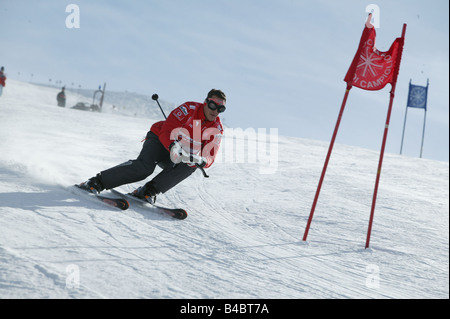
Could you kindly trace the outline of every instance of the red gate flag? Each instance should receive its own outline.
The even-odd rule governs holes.
[[[386,142],[395,92],[396,84],[400,66],[406,30],[406,24],[403,25],[402,36],[396,39],[389,50],[385,52],[378,51],[375,47],[375,39],[376,35],[374,27],[370,24],[371,14],[369,14],[360,42],[358,49],[350,67],[344,79],[347,83],[346,91],[341,106],[321,175],[303,237],[303,241],[306,241],[320,192],[332,151],[342,117],[349,93],[353,85],[365,90],[379,90],[385,87],[387,83],[391,84],[390,98],[386,120],[376,179],[375,184],[370,217],[365,249],[369,247],[375,207],[380,177]]]
[[[393,43],[388,51],[384,52],[378,51],[375,46],[376,31],[372,25],[367,24],[363,32],[357,52],[345,77],[344,81],[350,84],[365,90],[379,90],[385,87],[385,85],[389,83],[393,84],[394,76],[394,72],[396,69],[396,63],[400,64],[399,50],[402,46],[403,38],[397,38]]]

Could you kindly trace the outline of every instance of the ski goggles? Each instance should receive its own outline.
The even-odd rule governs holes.
[[[220,113],[224,112],[226,109],[225,105],[224,104],[220,104],[217,99],[209,98],[207,100],[207,104],[208,108],[212,110],[217,110],[219,114]]]

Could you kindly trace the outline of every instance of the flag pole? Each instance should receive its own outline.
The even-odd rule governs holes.
[[[356,61],[357,62],[359,58],[362,48],[361,41],[360,43],[355,56],[353,60],[349,70],[344,81],[346,81],[347,85],[344,97],[341,106],[335,127],[329,147],[321,175],[315,195],[312,206],[303,237],[303,241],[306,241],[318,199],[329,161],[340,124],[342,116],[344,111],[348,96],[353,84],[353,80],[357,65]],[[372,27],[370,23],[372,15],[370,12],[366,21],[366,25],[369,29]]]
[[[420,158],[422,158],[423,147],[424,141],[425,126],[426,122],[427,109],[425,109],[424,118],[423,128],[422,141],[421,145]]]
[[[424,119],[423,128],[422,141],[421,145],[420,158],[422,158],[422,154],[424,141],[425,127],[426,122],[427,108],[425,103],[425,108]],[[429,79],[427,79],[427,96],[428,94],[428,89],[429,83]]]
[[[386,121],[383,139],[382,145],[380,153],[379,161],[376,178],[375,186],[374,190],[372,203],[369,223],[367,235],[365,249],[369,248],[369,245],[372,227],[375,207],[376,203],[378,188],[384,154],[387,136],[389,125],[391,113],[395,93],[394,92],[395,86],[394,84],[390,94],[390,99]]]
[[[401,143],[400,154],[401,155],[402,155],[402,151],[404,138],[405,129],[407,116],[408,109],[408,105],[406,108],[404,122],[402,137]]]
[[[404,138],[405,129],[407,116],[408,108],[408,101],[407,104],[405,114],[403,130],[401,144],[400,151],[400,155],[402,155],[402,151]],[[408,99],[409,97],[409,96],[411,88],[411,78],[409,84]]]
[[[392,83],[392,87],[390,93],[390,100],[388,110],[383,138],[379,161],[374,191],[370,217],[367,235],[365,249],[369,248],[371,234],[373,222],[374,213],[376,202],[379,183],[380,178],[381,174],[382,165],[387,137],[390,120],[393,102],[395,95],[395,91],[397,80],[403,48],[404,40],[406,29],[406,23],[403,26],[401,39],[403,39],[400,49],[398,53],[394,76]]]
[[[347,86],[343,100],[333,134],[329,147],[328,151],[324,165],[319,182],[311,210],[303,237],[303,241],[306,241],[314,213],[315,209],[317,203],[321,188],[325,175],[328,164],[332,151],[337,134],[345,107],[350,90],[353,86],[349,83],[347,83]]]

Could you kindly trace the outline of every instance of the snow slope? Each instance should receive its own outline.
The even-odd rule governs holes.
[[[93,113],[57,107],[55,97],[58,90],[10,80],[0,101],[0,298],[449,298],[449,163],[385,154],[370,249],[364,248],[379,152],[342,145],[335,146],[307,242],[301,241],[329,143],[279,136],[276,169],[262,175],[263,161],[250,162],[251,154],[245,154],[254,141],[248,137],[245,150],[235,146],[235,155],[230,160],[231,145],[245,138],[236,133],[225,137],[220,160],[207,171],[211,177],[205,180],[199,171],[177,187],[158,198],[159,203],[187,208],[190,217],[183,221],[175,220],[138,207],[122,212],[82,198],[69,191],[69,186],[85,180],[102,170],[136,157],[141,147],[140,141],[154,121],[160,120],[109,113]],[[81,97],[69,93],[67,106],[74,105]],[[243,154],[247,160],[237,160]]]

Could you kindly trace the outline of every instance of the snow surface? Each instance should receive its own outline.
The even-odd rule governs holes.
[[[449,163],[389,154],[385,154],[370,248],[364,248],[379,152],[343,145],[335,145],[307,241],[302,238],[329,143],[278,136],[277,163],[268,174],[263,174],[264,160],[250,161],[252,154],[245,154],[254,141],[248,137],[245,148],[234,146],[235,157],[227,157],[234,147],[223,148],[220,159],[208,171],[211,177],[206,180],[199,171],[177,187],[158,198],[159,203],[186,208],[190,215],[185,221],[178,221],[135,206],[124,212],[106,207],[99,202],[87,200],[70,192],[69,186],[87,179],[102,170],[136,157],[142,147],[140,142],[152,123],[162,118],[157,108],[153,119],[133,116],[142,105],[128,105],[129,116],[107,104],[104,113],[85,112],[68,108],[84,98],[68,91],[67,108],[56,107],[56,89],[9,80],[0,101],[0,298],[449,298]],[[245,138],[229,128],[235,134],[224,139],[230,146]],[[139,184],[121,188],[126,191]],[[238,154],[245,156],[244,161],[238,159]]]

